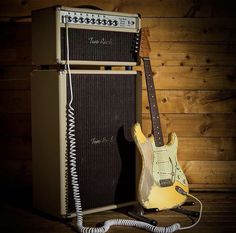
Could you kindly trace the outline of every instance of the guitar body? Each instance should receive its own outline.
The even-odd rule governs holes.
[[[174,208],[184,203],[187,197],[187,196],[180,193],[176,190],[176,187],[180,187],[184,191],[188,193],[188,183],[186,178],[178,162],[177,158],[177,154],[178,142],[177,137],[175,133],[171,133],[169,136],[169,140],[167,144],[160,147],[155,147],[154,137],[146,138],[142,132],[139,122],[133,126],[132,135],[137,147],[140,153],[142,160],[142,168],[139,182],[138,195],[138,199],[140,203],[144,208],[149,209],[156,209],[161,210]]]

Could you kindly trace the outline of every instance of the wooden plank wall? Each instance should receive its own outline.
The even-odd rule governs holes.
[[[44,0],[40,1],[30,0],[11,0],[0,2],[0,18],[1,22],[0,49],[0,184],[31,187],[31,152],[30,73],[33,68],[31,64],[31,27],[30,18],[24,17],[30,15],[31,10],[60,4],[68,6],[95,5],[105,10],[110,10],[133,13],[140,12],[143,18],[143,25],[150,28],[151,57],[159,106],[161,114],[164,134],[166,137],[168,132],[175,131],[179,138],[179,159],[187,176],[192,188],[205,190],[212,189],[232,190],[236,188],[236,131],[235,127],[236,111],[236,30],[235,5],[234,1],[192,0],[99,0],[89,0],[85,1],[77,0]],[[143,130],[147,136],[151,132],[149,111],[145,84],[143,81]]]

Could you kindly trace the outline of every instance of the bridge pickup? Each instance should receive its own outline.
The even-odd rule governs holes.
[[[171,180],[172,179],[163,179],[161,180],[160,181],[160,186],[162,187],[166,187],[174,185],[173,184]]]

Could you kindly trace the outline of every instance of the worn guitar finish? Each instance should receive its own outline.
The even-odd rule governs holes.
[[[142,29],[140,55],[143,59],[148,95],[149,105],[150,109],[153,133],[152,137],[146,138],[143,134],[139,123],[135,124],[132,131],[133,138],[138,148],[142,158],[142,169],[139,183],[138,196],[139,201],[142,206],[148,209],[152,209],[154,208],[159,210],[175,208],[185,202],[186,196],[177,191],[180,189],[187,193],[188,193],[188,182],[178,162],[177,157],[178,140],[175,133],[170,133],[168,142],[165,146],[164,143],[161,127],[159,113],[156,98],[155,89],[149,57],[150,47],[147,38],[149,33],[148,29]]]

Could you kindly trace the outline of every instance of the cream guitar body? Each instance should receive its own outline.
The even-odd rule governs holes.
[[[188,183],[186,178],[178,162],[177,158],[177,154],[178,142],[177,137],[175,133],[171,133],[169,136],[169,142],[165,145],[158,147],[155,146],[154,137],[152,136],[148,138],[145,137],[141,130],[140,124],[137,123],[133,126],[132,135],[138,149],[140,153],[142,160],[142,168],[139,182],[138,195],[138,199],[140,203],[144,208],[149,209],[156,209],[161,210],[174,208],[184,203],[187,197],[187,196],[182,194],[177,191],[179,187],[187,193],[188,193]]]

